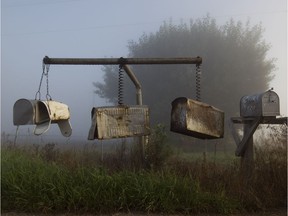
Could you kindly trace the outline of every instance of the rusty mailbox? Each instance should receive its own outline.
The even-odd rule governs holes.
[[[171,131],[203,139],[208,139],[223,138],[224,134],[224,112],[214,107],[204,103],[183,97],[181,97],[176,99],[172,102],[171,123],[170,127]]]
[[[103,139],[122,138],[136,136],[144,136],[150,134],[149,117],[149,110],[147,106],[141,105],[130,106],[124,105],[118,105],[120,106],[106,107],[102,107],[92,108],[91,114],[92,122],[89,132],[88,137],[89,140],[98,139]]]
[[[243,96],[240,101],[240,116],[243,117],[249,117],[272,116],[276,116],[280,115],[280,107],[279,96],[274,91],[270,90],[267,91],[263,93],[253,95]]]
[[[72,133],[72,129],[69,121],[70,117],[70,113],[69,109],[67,105],[60,102],[50,100],[46,101],[34,100],[24,99],[20,99],[15,102],[13,109],[13,121],[14,125],[31,125],[35,124],[36,126],[34,130],[34,135],[40,135],[46,132],[50,127],[50,123],[57,123],[63,136],[69,137]]]

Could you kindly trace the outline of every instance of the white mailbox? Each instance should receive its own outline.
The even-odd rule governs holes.
[[[69,108],[66,104],[59,102],[51,100],[45,101],[24,99],[20,99],[15,102],[13,109],[13,121],[14,125],[30,125],[35,124],[36,126],[34,130],[34,135],[40,135],[46,132],[50,127],[50,123],[57,123],[63,136],[69,137],[72,133],[72,129],[69,121],[70,117],[70,113]]]

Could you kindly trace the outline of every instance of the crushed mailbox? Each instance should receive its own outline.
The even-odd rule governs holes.
[[[280,106],[279,97],[274,91],[270,90],[267,91],[263,93],[253,95],[243,96],[240,101],[240,116],[243,117],[251,117],[270,116],[275,116],[273,117],[280,115]]]
[[[98,139],[106,139],[119,138],[150,135],[149,115],[149,111],[148,107],[143,105],[138,105],[132,106],[120,105],[122,106],[110,107],[101,107],[93,108],[91,113],[91,117],[92,123],[89,131],[88,138],[89,140]]]
[[[50,123],[57,123],[63,136],[69,137],[72,133],[72,129],[69,121],[70,117],[70,113],[69,109],[67,105],[60,102],[50,100],[46,101],[34,100],[24,99],[20,99],[15,102],[13,109],[13,121],[14,125],[31,125],[35,124],[34,135],[40,135],[46,132],[50,127]]]
[[[183,97],[175,99],[172,103],[171,120],[171,125],[170,127],[171,131],[203,139],[209,139],[222,138],[224,135],[224,112],[214,107],[204,103]]]

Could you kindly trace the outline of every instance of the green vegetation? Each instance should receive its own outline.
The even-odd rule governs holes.
[[[287,165],[286,144],[272,149],[257,149],[256,154],[254,177],[247,184],[241,176],[239,160],[233,157],[225,162],[207,159],[208,154],[198,159],[190,159],[177,156],[165,147],[155,146],[165,144],[165,137],[160,126],[155,132],[156,136],[148,145],[150,155],[143,164],[140,164],[135,147],[128,149],[124,144],[113,153],[106,154],[102,157],[95,149],[86,147],[81,151],[64,150],[60,151],[55,144],[47,144],[42,147],[36,145],[29,147],[2,147],[1,170],[2,174],[1,185],[2,192],[1,201],[2,211],[12,211],[41,213],[46,212],[109,213],[122,211],[126,212],[130,211],[172,213],[218,213],[225,214],[241,211],[256,211],[272,208],[287,208]],[[149,147],[150,143],[154,144]]]
[[[141,171],[137,172],[125,171],[108,173],[107,171],[95,168],[79,167],[75,169],[70,169],[55,163],[48,163],[40,159],[31,157],[18,150],[3,151],[2,166],[2,206],[3,210],[11,210],[39,212],[58,211],[97,212],[137,211],[152,212],[204,212],[202,211],[223,213],[232,211],[234,206],[225,194],[221,192],[206,192],[201,189],[199,182],[188,177],[179,177],[174,174],[176,173],[159,171],[157,172]]]

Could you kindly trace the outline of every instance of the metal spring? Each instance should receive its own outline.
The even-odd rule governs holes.
[[[201,101],[201,71],[200,64],[197,64],[196,67],[196,99],[197,101]]]
[[[124,71],[122,65],[119,65],[118,81],[118,105],[123,105],[123,96],[124,80]]]

